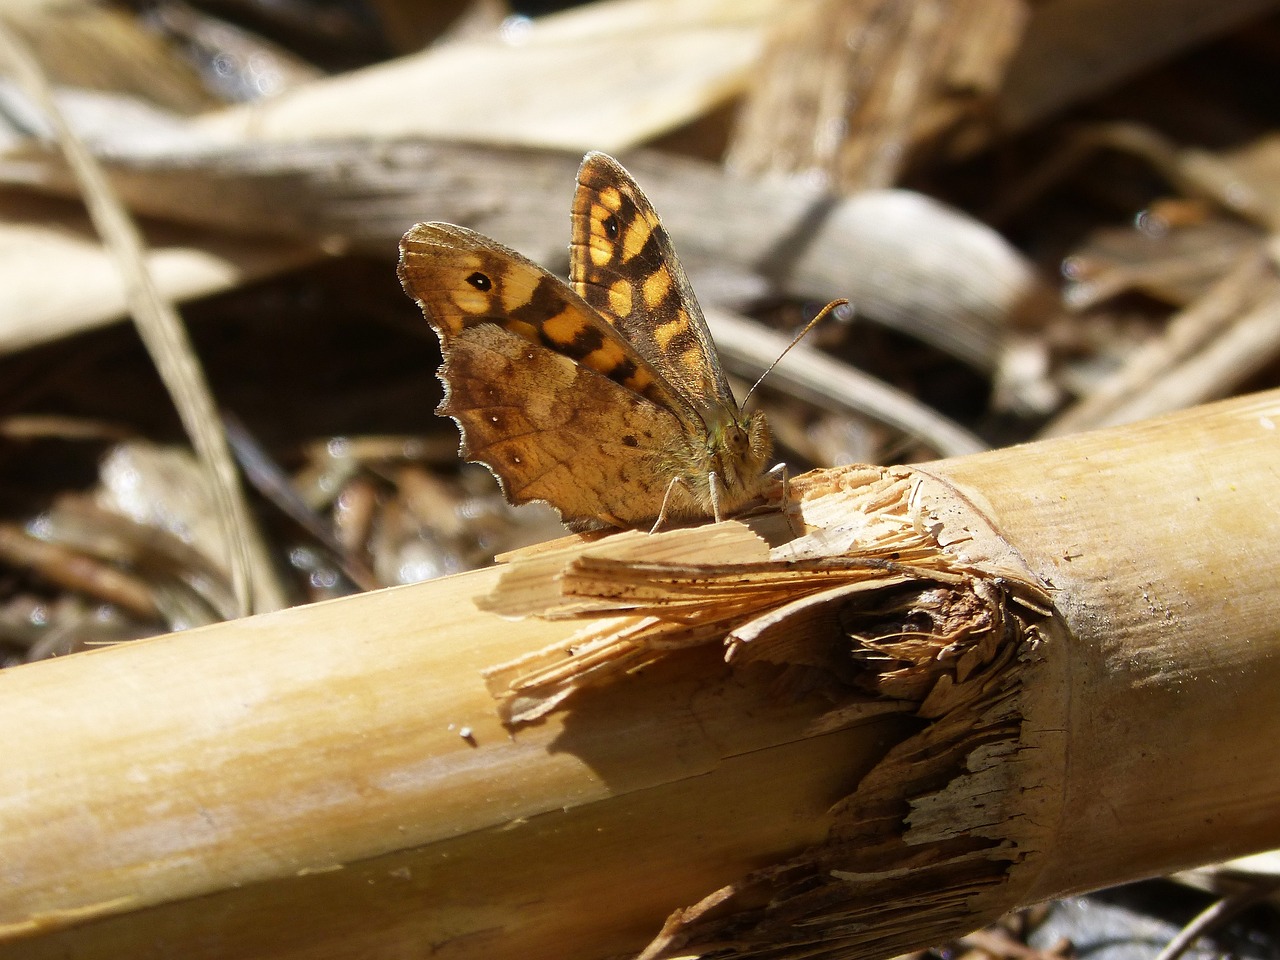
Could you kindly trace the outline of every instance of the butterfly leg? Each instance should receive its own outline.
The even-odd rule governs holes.
[[[780,462],[767,471],[767,475],[772,478],[780,481],[782,489],[780,511],[785,512],[790,502],[789,479],[789,472],[785,462]]]
[[[723,484],[718,474],[713,471],[708,474],[708,488],[712,509],[714,521],[718,523],[723,519],[721,508],[721,492]]]
[[[679,475],[673,476],[666,489],[658,516],[649,532],[651,534],[657,533],[665,523],[669,505],[673,494],[677,486],[683,486],[688,490],[688,483]]]

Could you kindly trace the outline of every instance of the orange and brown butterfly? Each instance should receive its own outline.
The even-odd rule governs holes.
[[[724,375],[706,322],[666,232],[645,195],[626,170],[608,155],[593,151],[581,162],[572,211],[570,286],[516,252],[474,231],[448,223],[418,223],[402,238],[399,277],[439,336],[444,362],[439,372],[446,394],[436,412],[456,419],[462,434],[461,456],[488,465],[512,502],[547,501],[573,526],[647,527],[668,520],[722,518],[761,496],[773,482],[765,469],[772,441],[764,415],[740,410]]]

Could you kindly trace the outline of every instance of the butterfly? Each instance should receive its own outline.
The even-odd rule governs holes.
[[[573,203],[569,285],[526,258],[480,233],[450,223],[419,223],[406,233],[400,245],[399,278],[439,337],[443,359],[438,375],[446,391],[436,413],[453,417],[462,432],[461,456],[488,466],[512,503],[546,500],[571,527],[655,528],[668,521],[723,518],[761,496],[775,482],[765,468],[771,449],[771,433],[763,412],[747,413],[735,402],[705,319],[664,227],[640,187],[616,159],[591,151],[581,163]]]

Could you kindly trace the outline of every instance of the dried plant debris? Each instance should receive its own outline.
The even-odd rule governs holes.
[[[981,122],[989,122],[1007,63],[1015,51],[1027,18],[1026,5],[1018,0],[963,2],[880,0],[852,3],[841,0],[824,0],[802,6],[775,31],[746,101],[727,160],[734,168],[759,174],[774,170],[818,174],[844,192],[893,185],[925,144],[933,147],[982,137]]]
[[[0,585],[7,603],[0,617],[0,641],[12,663],[224,620],[235,615],[220,532],[212,517],[205,486],[188,450],[133,440],[109,446],[101,458],[98,487],[92,492],[64,492],[39,514],[0,523]],[[267,496],[282,506],[270,527],[284,552],[295,600],[316,600],[377,587],[411,582],[485,565],[494,555],[557,535],[563,531],[551,510],[514,510],[502,498],[490,476],[480,468],[467,468],[462,486],[440,479],[433,465],[455,457],[452,440],[433,445],[419,437],[339,438],[313,446],[293,474],[272,474],[292,493]],[[96,438],[115,430],[75,422],[76,432]],[[31,423],[25,427],[47,429],[54,425]]]
[[[68,652],[93,643],[119,640],[214,622],[234,616],[236,606],[230,588],[221,533],[213,517],[203,477],[188,453],[133,440],[113,447],[103,459],[100,486],[94,495],[67,493],[57,498],[48,509],[22,525],[9,522],[0,528],[0,565],[34,578],[30,590],[15,594],[29,606],[28,623],[43,635],[27,648],[30,658]],[[64,602],[78,596],[80,605],[98,611],[88,619]],[[37,585],[54,585],[68,592],[61,598],[49,598]]]
[[[1057,382],[1051,387],[1041,384],[1045,396],[1080,398],[1055,416],[1042,434],[1054,435],[1150,417],[1228,395],[1280,358],[1276,319],[1280,316],[1280,278],[1269,230],[1278,217],[1273,199],[1280,169],[1265,137],[1245,147],[1217,152],[1180,147],[1148,127],[1128,122],[1089,128],[1075,135],[1076,149],[1056,159],[1037,185],[1039,190],[1102,147],[1138,161],[1176,192],[1157,194],[1135,211],[1130,226],[1094,228],[1062,261],[1064,305],[1073,313],[1044,328],[1048,360],[1038,373]],[[1019,353],[1006,354],[1004,378],[1024,384],[1023,398],[1032,394],[1031,378],[1012,372]]]
[[[414,582],[487,565],[495,555],[563,534],[555,512],[535,505],[517,510],[506,503],[490,473],[472,464],[444,475],[440,466],[457,462],[456,434],[441,431],[425,437],[341,437],[308,446],[302,466],[291,476],[291,487],[330,531],[329,555],[358,558],[372,570],[377,583],[384,586]]]
[[[558,709],[572,710],[575,694],[621,681],[628,674],[690,645],[721,644],[730,667],[766,662],[779,671],[778,695],[822,696],[829,705],[813,732],[828,732],[889,711],[915,716],[923,725],[893,748],[836,808],[828,841],[786,862],[767,867],[675,914],[644,956],[655,959],[697,953],[750,957],[839,957],[888,952],[908,942],[885,913],[900,915],[914,940],[960,915],[980,915],[984,893],[996,890],[1039,843],[1057,797],[1047,770],[1035,773],[1056,751],[1020,692],[1025,675],[1042,667],[1039,651],[1052,622],[1048,594],[973,516],[963,519],[926,477],[907,470],[861,467],[798,482],[790,519],[805,531],[793,540],[773,522],[729,521],[706,530],[613,536],[595,544],[564,546],[517,559],[483,605],[496,613],[589,621],[567,642],[492,668],[485,674],[507,723],[519,727]],[[1011,815],[1015,796],[1047,814],[1039,827]]]
[[[1274,908],[1259,903],[1275,893],[1275,878],[1257,878],[1245,883],[1239,876],[1215,897],[1178,885],[1172,880],[1149,880],[1043,905],[1003,919],[998,925],[965,936],[955,947],[977,950],[992,957],[1061,957],[1142,958],[1146,960],[1213,960],[1225,956],[1261,960],[1276,956],[1280,929]],[[1195,872],[1204,878],[1208,868]]]
[[[208,13],[186,3],[167,1],[152,6],[146,15],[146,23],[163,33],[197,72],[209,92],[224,102],[251,101],[280,94],[289,89],[319,79],[324,73],[283,47],[251,31],[212,16]]]

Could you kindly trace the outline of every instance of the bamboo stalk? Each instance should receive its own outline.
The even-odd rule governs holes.
[[[772,518],[549,550],[512,565],[20,667],[0,674],[0,722],[11,732],[0,769],[0,957],[505,957],[606,957],[648,948],[652,958],[723,948],[745,956],[881,956],[967,930],[1018,904],[1280,844],[1270,693],[1280,681],[1280,632],[1268,610],[1279,566],[1278,390],[1149,422],[910,468],[849,468],[801,477],[789,511],[798,539]],[[577,619],[502,619],[493,608]]]
[[[1056,849],[1025,897],[1026,902],[1167,872],[1193,862],[1207,862],[1280,845],[1269,704],[1280,680],[1280,628],[1271,610],[1280,558],[1272,548],[1280,531],[1278,460],[1280,456],[1280,392],[1268,391],[1122,427],[945,462],[935,472],[972,496],[1038,575],[1049,582],[1071,638],[1066,650],[1069,706],[1061,820],[1054,839]],[[1006,471],[1017,471],[1021,485],[990,481]]]

